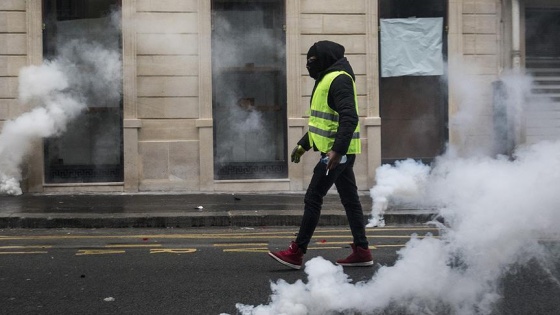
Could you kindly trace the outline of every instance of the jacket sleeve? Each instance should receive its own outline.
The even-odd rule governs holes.
[[[308,133],[304,133],[306,134],[299,140],[297,144],[300,145],[307,151],[310,149],[311,149],[311,145],[310,145]]]
[[[338,75],[332,83],[329,92],[328,99],[330,107],[339,114],[339,124],[332,150],[342,155],[346,154],[350,145],[353,135],[359,121],[358,113],[356,107],[354,95],[354,85],[352,79],[346,75]]]

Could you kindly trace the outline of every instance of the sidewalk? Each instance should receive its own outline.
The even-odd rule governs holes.
[[[278,193],[244,193],[240,194],[222,193],[198,193],[188,194],[152,193],[54,194],[24,194],[20,196],[12,196],[0,195],[0,228],[120,228],[131,227],[146,228],[151,227],[164,228],[213,227],[295,226],[299,226],[303,209],[304,193]],[[436,211],[413,209],[389,209],[384,217],[387,224],[407,224],[424,223],[434,218]],[[328,226],[347,225],[345,214],[337,194],[335,192],[325,197],[320,225]],[[365,219],[369,219],[372,203],[371,197],[366,193],[362,193],[361,198]]]

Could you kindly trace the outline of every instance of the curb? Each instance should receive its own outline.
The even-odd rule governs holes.
[[[156,214],[138,213],[108,214],[104,213],[72,214],[59,213],[43,214],[16,214],[0,217],[0,228],[181,228],[204,227],[245,227],[268,226],[299,226],[301,219],[301,211],[281,210],[234,211],[223,212],[160,213]],[[392,225],[421,224],[438,219],[435,211],[425,210],[396,210],[387,212],[384,216],[385,223]],[[318,226],[343,226],[348,224],[344,212],[335,210],[323,210]],[[363,220],[367,223],[371,215],[366,213]]]

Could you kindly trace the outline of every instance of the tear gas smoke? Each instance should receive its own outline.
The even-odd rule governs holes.
[[[261,72],[257,69],[276,67],[277,62],[284,59],[284,45],[276,37],[274,29],[265,27],[255,21],[265,21],[264,12],[259,10],[238,12],[231,12],[227,11],[216,11],[214,16],[213,49],[213,76],[216,89],[213,112],[215,121],[220,122],[216,126],[216,148],[215,157],[217,165],[232,162],[253,162],[278,160],[283,153],[283,146],[278,144],[277,135],[281,113],[273,110],[272,105],[278,106],[275,96],[277,87],[274,76],[267,75],[265,71]],[[259,75],[252,73],[250,69],[255,69]]]
[[[83,103],[74,97],[68,96],[64,91],[70,86],[67,76],[63,73],[60,64],[48,62],[40,66],[32,66],[22,69],[20,75],[20,102],[40,105],[31,111],[20,116],[16,119],[5,123],[0,136],[0,193],[18,195],[22,193],[19,184],[21,177],[20,165],[24,157],[29,151],[34,140],[58,134],[64,131],[67,121],[77,116],[85,107]]]
[[[425,165],[419,165],[414,161],[409,159],[402,161],[397,161],[395,167],[388,165],[382,165],[376,171],[376,181],[377,185],[373,187],[370,191],[373,201],[372,212],[368,227],[378,226],[380,227],[384,226],[384,222],[383,215],[388,206],[390,196],[397,196],[402,199],[397,203],[402,204],[406,203],[406,199],[412,199],[413,204],[417,207],[417,202],[422,199],[416,198],[424,193],[423,188],[425,187],[430,167]]]
[[[382,165],[378,171],[377,184],[371,191],[373,195],[375,220],[391,200],[403,199],[410,203],[436,205],[446,225],[438,224],[441,228],[441,237],[412,238],[398,253],[399,257],[394,266],[382,266],[370,280],[353,284],[340,266],[336,266],[320,257],[313,258],[306,263],[305,269],[308,279],[306,283],[300,280],[292,284],[281,280],[271,284],[272,293],[269,304],[255,306],[236,304],[241,314],[386,314],[491,314],[501,298],[500,283],[512,268],[537,261],[544,270],[558,254],[546,249],[539,240],[551,236],[558,237],[558,229],[560,196],[557,191],[557,185],[560,181],[560,141],[534,143],[518,148],[513,159],[503,156],[495,158],[482,155],[478,150],[472,156],[451,147],[446,154],[437,158],[431,167],[409,160],[390,166]],[[552,282],[560,285],[558,272],[552,268],[545,270]],[[463,122],[477,120],[464,115],[459,115]],[[522,78],[514,78],[511,82],[527,82]],[[525,86],[510,87],[525,90]]]
[[[33,109],[12,120],[6,121],[0,134],[0,194],[7,194],[18,195],[22,193],[19,183],[22,179],[21,165],[24,159],[31,149],[34,142],[42,138],[57,136],[65,132],[67,125],[84,111],[89,103],[104,104],[120,98],[122,77],[122,64],[119,51],[102,43],[89,41],[82,39],[72,39],[62,44],[58,49],[57,57],[38,66],[33,65],[21,69],[19,77],[19,103],[28,106]],[[113,13],[109,21],[113,27],[117,24],[114,18],[121,14]]]

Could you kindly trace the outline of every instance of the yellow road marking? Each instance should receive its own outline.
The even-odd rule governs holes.
[[[123,250],[113,250],[93,249],[89,249],[87,250],[78,250],[78,252],[74,255],[78,256],[85,255],[95,255],[114,254],[122,254],[126,252]]]
[[[150,249],[150,254],[170,253],[177,254],[182,254],[193,253],[197,251],[197,249],[189,248],[179,248],[175,249],[167,248],[163,248],[161,249]]]
[[[272,234],[268,235],[261,235],[249,234],[243,235],[213,234],[180,234],[178,235],[165,235],[157,236],[153,235],[147,236],[152,238],[169,239],[252,239],[266,237],[270,239],[293,239],[295,235],[276,235]],[[8,240],[55,240],[59,239],[63,240],[76,239],[127,239],[136,238],[139,236],[114,236],[105,235],[101,236],[29,236],[13,237]],[[409,239],[412,235],[367,235],[368,238],[404,238]],[[337,235],[319,236],[315,235],[314,238],[320,237],[337,238],[348,238],[348,235]],[[427,236],[418,235],[417,238],[423,238]],[[430,236],[436,238],[439,236]]]
[[[6,251],[4,250],[15,249],[47,249],[52,247],[53,246],[41,245],[37,245],[19,246],[15,245],[13,246],[0,246],[0,255],[9,255],[30,254],[46,254],[49,252],[45,251]]]
[[[233,249],[223,249],[223,252],[257,252],[261,253],[270,251],[266,248],[235,248]]]
[[[264,252],[268,252],[270,250],[267,248],[231,248],[229,249],[223,249],[223,252],[256,252],[260,253]],[[326,247],[320,246],[322,247],[308,247],[308,250],[318,250],[337,249],[343,249],[343,247],[337,246],[332,246]],[[370,246],[370,249],[376,249],[375,246]]]
[[[32,249],[39,248],[43,249],[52,248],[52,246],[48,245],[25,245],[19,246],[15,245],[17,246],[0,246],[0,250],[7,249],[25,249],[27,248]]]
[[[266,246],[269,244],[267,243],[216,243],[218,244],[213,244],[214,247],[226,247],[243,246]]]
[[[409,239],[413,237],[410,235],[367,235],[367,238],[405,238]],[[416,235],[415,238],[439,238],[439,236],[430,236]]]
[[[45,251],[28,251],[24,252],[0,252],[0,255],[4,255],[19,254],[46,254],[49,252]]]
[[[439,229],[434,227],[387,227],[379,228],[375,227],[377,228],[365,228],[366,232],[389,231],[439,231]],[[315,233],[319,233],[340,232],[350,232],[350,229],[333,229],[331,230],[316,230]]]
[[[343,248],[339,246],[335,247],[331,246],[329,247],[308,247],[308,250],[317,250],[334,249],[339,249]]]
[[[161,244],[108,244],[110,245],[105,245],[106,248],[137,248],[156,247],[160,247],[163,245]]]
[[[268,248],[258,247],[256,248],[237,248],[223,249],[223,252],[268,252],[269,250]],[[403,247],[406,245],[404,244],[394,244],[396,245],[390,244],[392,245],[370,245],[369,248],[373,250],[380,248]],[[318,247],[309,247],[308,250],[315,250],[336,249],[342,249],[345,247],[339,246],[322,246]],[[349,243],[340,243],[343,245],[347,245]],[[332,241],[327,245],[333,245]]]
[[[315,245],[348,245],[353,242],[350,240],[348,241],[343,242],[329,241],[317,241],[316,240]]]
[[[128,235],[50,235],[28,236],[0,236],[0,241],[7,240],[34,240],[79,239],[143,239],[147,238],[158,239],[209,239],[213,238],[218,239],[242,239],[263,237],[276,238],[291,238],[296,235],[293,231],[272,231],[268,232],[261,232],[253,233],[249,232],[243,233],[218,233],[214,234],[210,233],[192,234],[170,234]],[[422,228],[384,228],[366,229],[366,231],[372,233],[392,231],[439,231],[435,228]],[[318,230],[314,232],[316,236],[318,235],[334,233],[349,233],[351,230]],[[378,237],[378,235],[368,235],[368,237]],[[329,235],[329,237],[347,237],[345,236],[333,236]],[[402,236],[403,237],[410,237],[410,235]]]

